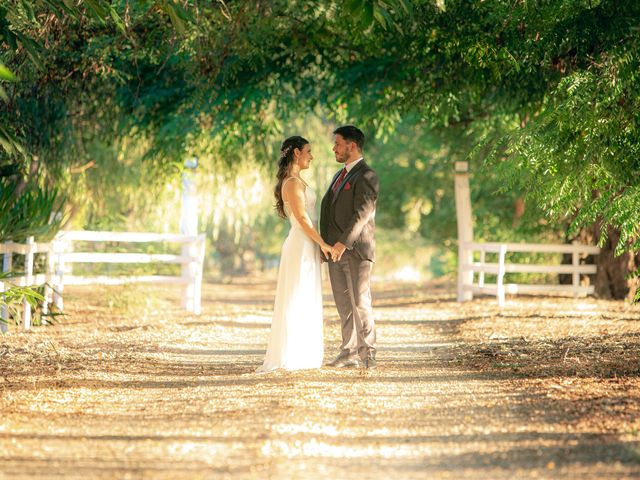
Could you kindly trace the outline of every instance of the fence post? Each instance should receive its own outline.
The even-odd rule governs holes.
[[[64,305],[62,293],[64,289],[64,271],[65,267],[63,254],[66,249],[66,243],[60,240],[55,240],[53,248],[55,253],[55,286],[53,294],[53,303],[58,311],[62,312]]]
[[[0,312],[1,321],[0,322],[0,328],[3,333],[7,331],[8,329],[9,313],[7,305],[2,305]],[[11,271],[12,265],[12,252],[10,251],[4,253],[3,258],[3,273],[7,273]],[[2,298],[4,302],[6,296],[4,295],[5,289],[4,282],[2,285]],[[8,241],[5,241],[5,246],[13,242]]]
[[[473,292],[464,288],[473,284],[473,271],[464,268],[473,263],[473,252],[467,248],[466,244],[473,241],[473,229],[469,183],[468,162],[455,162],[455,199],[458,235],[458,264],[457,297],[457,301],[465,301],[473,299]]]
[[[483,288],[484,284],[485,274],[484,270],[479,272],[478,281],[478,286]],[[480,265],[484,267],[486,258],[486,254],[485,250],[481,250],[480,253]]]
[[[579,265],[579,253],[576,249],[572,253],[572,265],[574,270],[572,273],[572,285],[574,289],[573,296],[578,298],[579,294],[577,289],[580,285],[580,275],[577,269]],[[572,244],[574,248],[577,248],[577,243],[575,240]]]
[[[196,245],[197,258],[196,269],[193,279],[193,313],[200,315],[201,313],[201,296],[203,272],[203,266],[205,251],[205,235],[201,233],[198,237]]]
[[[182,276],[184,284],[183,291],[183,308],[190,312],[195,313],[196,282],[196,278],[198,274],[197,260],[198,246],[197,237],[192,240],[184,244],[181,255],[189,257],[189,261],[182,264]]]
[[[51,285],[53,281],[55,272],[54,269],[54,251],[55,240],[53,240],[49,243],[49,247],[46,254],[46,272],[44,290],[44,299],[42,307],[42,319],[41,321],[43,325],[47,324],[46,316],[49,312],[49,306],[52,302],[52,287]]]
[[[505,290],[504,285],[505,265],[506,249],[507,251],[506,245],[502,244],[499,249],[499,254],[498,271],[496,285],[498,305],[501,307],[503,307],[505,303]]]
[[[2,333],[6,333],[8,329],[8,320],[7,307],[3,304],[1,307],[0,318],[0,330]],[[5,288],[5,283],[0,280],[0,298],[4,304],[5,299],[5,294],[4,296]]]
[[[198,216],[197,194],[195,180],[195,171],[198,165],[198,158],[190,158],[185,161],[185,169],[182,175],[182,199],[180,223],[180,233],[186,235],[194,237],[192,241],[183,244],[181,251],[181,255],[190,257],[194,260],[182,264],[183,292],[182,299],[183,307],[188,311],[195,313],[195,296],[194,279],[197,274],[197,268],[195,260],[198,254],[197,244]]]
[[[27,251],[25,258],[25,286],[32,286],[33,280],[33,271],[34,255],[33,251],[34,237],[31,236],[26,239]],[[23,319],[23,329],[28,331],[31,327],[31,305],[25,298],[24,302]]]

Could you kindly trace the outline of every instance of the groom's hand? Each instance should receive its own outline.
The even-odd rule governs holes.
[[[334,262],[338,262],[341,258],[346,249],[346,246],[340,242],[336,242],[338,243],[335,243],[332,249],[331,255]]]

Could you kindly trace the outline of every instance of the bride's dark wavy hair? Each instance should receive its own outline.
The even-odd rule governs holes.
[[[282,184],[289,172],[289,168],[294,158],[294,149],[297,148],[300,150],[310,142],[301,136],[293,136],[284,140],[280,149],[280,155],[278,163],[277,182],[274,190],[274,194],[276,201],[275,207],[278,214],[281,218],[286,218],[286,214],[284,210],[284,203],[281,190]]]

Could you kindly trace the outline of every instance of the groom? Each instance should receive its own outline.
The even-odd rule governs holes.
[[[338,367],[358,366],[362,362],[366,369],[376,368],[375,347],[376,336],[371,304],[370,277],[374,257],[375,241],[374,237],[376,204],[379,186],[377,175],[365,162],[362,155],[365,138],[363,132],[353,125],[338,127],[334,132],[334,151],[337,163],[344,164],[344,168],[335,175],[322,201],[320,223],[321,236],[328,244],[333,245],[332,257],[329,261],[329,275],[335,302],[341,321],[342,344],[340,354],[328,365]]]

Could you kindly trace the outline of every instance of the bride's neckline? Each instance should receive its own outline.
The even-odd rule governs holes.
[[[309,187],[309,186],[302,178],[302,177],[295,175],[290,175],[284,179],[283,184],[289,180],[293,178],[296,178],[302,182],[305,187]]]
[[[300,180],[304,183],[306,183],[302,177],[298,175],[290,175],[284,179],[286,180],[292,178],[296,178]]]
[[[292,175],[287,177],[286,177],[283,181],[282,185],[292,178],[296,178],[302,182],[305,187],[305,193],[307,188],[310,188],[308,184],[299,176]],[[283,203],[289,204],[290,203],[287,199],[286,201],[283,197]]]

